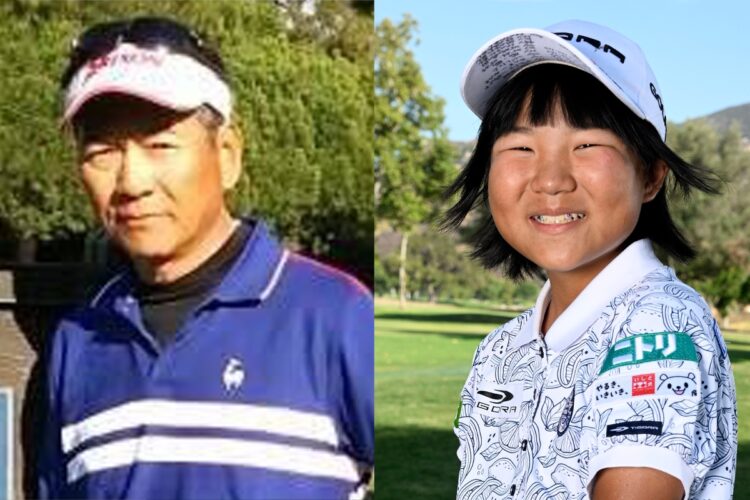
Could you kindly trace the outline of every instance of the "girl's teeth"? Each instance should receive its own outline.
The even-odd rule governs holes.
[[[576,220],[582,219],[585,217],[584,214],[578,213],[567,213],[569,214],[555,215],[557,216],[543,215],[538,215],[533,217],[536,221],[545,224],[564,224],[572,222]]]

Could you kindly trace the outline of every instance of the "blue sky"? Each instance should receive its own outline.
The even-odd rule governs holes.
[[[461,74],[469,58],[482,44],[501,32],[522,27],[543,27],[565,19],[580,19],[603,24],[620,32],[637,42],[645,53],[659,81],[668,118],[672,121],[679,122],[733,106],[750,102],[750,0],[635,0],[611,2],[603,0],[376,0],[376,24],[386,17],[399,22],[407,12],[418,21],[418,44],[412,49],[434,94],[446,99],[446,123],[451,139],[466,140],[474,138],[479,121],[464,105],[458,89]]]

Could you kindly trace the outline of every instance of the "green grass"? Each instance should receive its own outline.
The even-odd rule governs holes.
[[[404,312],[394,304],[378,302],[376,306],[376,428],[377,498],[382,499],[454,499],[459,462],[456,456],[457,440],[451,430],[458,402],[459,393],[467,375],[475,348],[487,333],[517,314],[478,307],[437,306],[412,304]],[[737,385],[739,420],[739,449],[735,498],[750,498],[750,371],[750,333],[732,332],[724,335],[728,345]]]

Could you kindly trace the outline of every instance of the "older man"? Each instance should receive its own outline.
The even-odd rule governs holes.
[[[78,38],[63,80],[64,120],[76,141],[81,177],[94,209],[111,238],[124,250],[132,264],[107,283],[89,304],[63,319],[55,333],[49,361],[49,421],[40,473],[41,497],[172,498],[346,498],[360,490],[373,463],[373,313],[371,295],[353,279],[282,248],[261,221],[238,221],[228,212],[223,195],[240,176],[242,144],[231,117],[232,99],[222,58],[188,27],[164,18],[138,18],[94,26]]]

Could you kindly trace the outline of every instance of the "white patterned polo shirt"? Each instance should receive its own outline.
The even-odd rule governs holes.
[[[634,466],[655,468],[681,480],[688,499],[721,500],[732,498],[737,448],[737,421],[735,388],[727,351],[718,327],[705,301],[654,256],[649,239],[632,243],[595,277],[541,338],[540,325],[549,300],[549,281],[544,286],[534,307],[489,334],[479,345],[461,399],[454,430],[460,441],[458,456],[461,462],[457,499],[588,499],[591,483],[598,471],[606,468]]]

